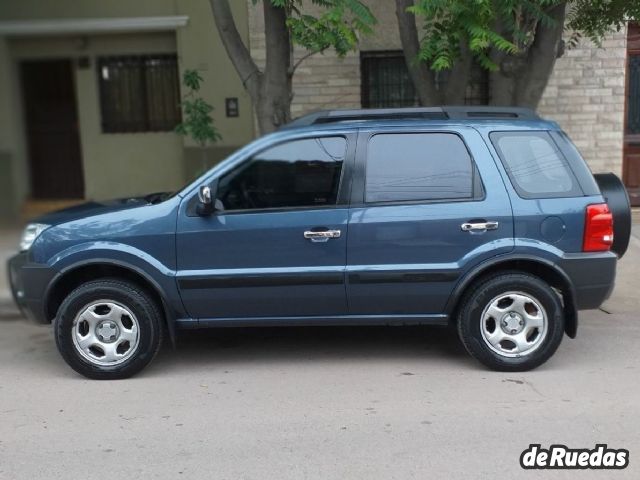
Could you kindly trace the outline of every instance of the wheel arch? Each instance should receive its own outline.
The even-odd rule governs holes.
[[[44,310],[47,320],[52,321],[66,296],[83,283],[101,278],[118,278],[130,281],[150,295],[159,306],[162,312],[172,344],[175,345],[175,328],[174,321],[176,316],[170,307],[161,287],[148,273],[137,267],[121,262],[113,260],[99,260],[92,262],[85,262],[67,267],[56,276],[47,289],[45,296]]]
[[[516,270],[536,275],[561,293],[565,322],[565,333],[571,338],[575,338],[577,334],[578,320],[575,291],[567,274],[551,261],[538,257],[521,255],[496,258],[480,264],[467,273],[456,286],[447,303],[446,312],[454,323],[457,318],[459,304],[462,297],[469,287],[481,278],[504,271],[511,271]]]

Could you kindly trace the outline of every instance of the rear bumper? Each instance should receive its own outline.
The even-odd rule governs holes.
[[[601,306],[609,297],[614,289],[616,272],[617,256],[609,251],[601,253],[591,253],[567,254],[560,263],[560,266],[569,277],[574,287],[576,308],[580,310],[595,309]]]
[[[22,312],[30,319],[38,323],[49,323],[50,320],[46,314],[45,305],[45,293],[49,284],[53,278],[56,272],[51,268],[46,265],[29,263],[27,252],[23,252],[9,259],[7,268],[12,295],[15,302]]]

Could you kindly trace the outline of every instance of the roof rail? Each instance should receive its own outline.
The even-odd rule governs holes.
[[[426,107],[404,108],[374,109],[332,110],[317,111],[298,118],[283,126],[283,128],[291,128],[330,123],[353,121],[384,120],[421,120],[476,119],[510,119],[539,120],[540,118],[533,110],[521,107],[470,106],[446,106],[444,107]]]
[[[534,120],[540,120],[540,118],[533,109],[522,107],[479,106],[449,106],[442,108],[451,119],[511,119]]]

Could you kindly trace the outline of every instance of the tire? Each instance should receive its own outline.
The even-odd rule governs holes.
[[[87,378],[103,380],[127,378],[139,372],[153,360],[160,348],[163,337],[163,317],[159,307],[153,299],[140,287],[127,281],[118,279],[103,279],[86,283],[72,291],[61,305],[54,323],[54,333],[58,350],[69,366]]]
[[[526,371],[537,367],[547,361],[556,351],[562,340],[564,332],[564,318],[562,305],[558,294],[546,283],[537,277],[521,272],[504,272],[478,280],[467,292],[460,303],[457,326],[459,338],[468,352],[475,358],[491,369],[501,371]]]
[[[613,217],[614,239],[611,249],[621,259],[627,250],[631,235],[632,221],[630,202],[626,188],[620,178],[612,173],[603,173],[593,175],[608,205]]]

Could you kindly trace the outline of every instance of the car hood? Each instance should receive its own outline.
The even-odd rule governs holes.
[[[133,197],[102,201],[92,201],[49,213],[36,218],[33,222],[51,225],[56,225],[87,217],[120,211],[158,203],[168,198],[171,194],[162,192],[139,197]]]

